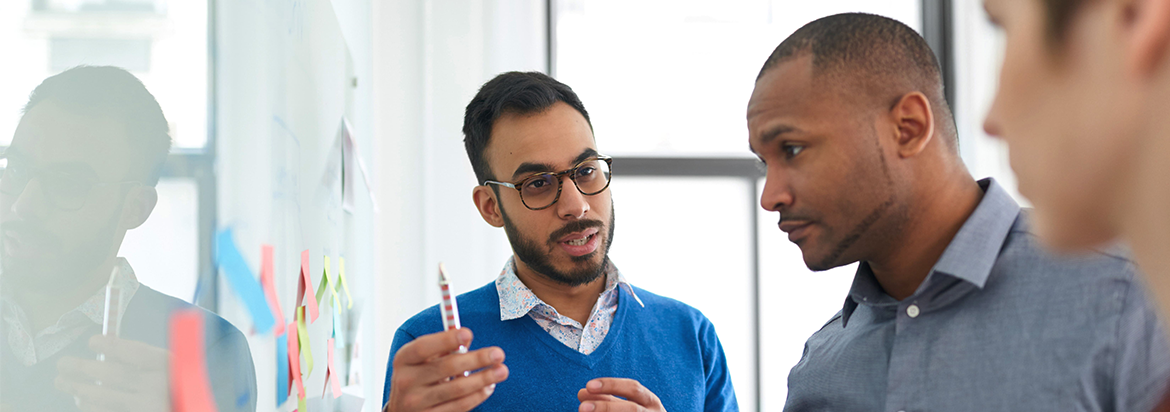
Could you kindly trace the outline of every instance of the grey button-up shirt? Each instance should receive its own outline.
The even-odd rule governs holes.
[[[986,194],[914,294],[899,302],[884,292],[866,263],[860,264],[844,308],[807,341],[801,361],[791,370],[785,411],[1151,411],[1170,379],[1170,346],[1133,266],[1123,253],[1107,251],[1086,256],[1057,258],[1047,253],[1029,231],[1025,213],[996,182],[988,179],[979,182]]]

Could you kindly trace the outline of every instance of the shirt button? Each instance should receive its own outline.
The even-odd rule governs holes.
[[[907,315],[912,318],[916,318],[920,313],[920,310],[918,306],[913,304],[907,307]]]

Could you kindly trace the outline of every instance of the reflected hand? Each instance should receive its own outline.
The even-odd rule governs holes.
[[[484,348],[463,354],[455,353],[461,345],[468,347],[473,337],[469,329],[463,328],[423,336],[405,345],[394,355],[389,400],[383,408],[384,412],[441,411],[468,411],[485,401],[494,392],[495,384],[507,379],[509,369],[503,364],[504,352],[498,347]],[[465,371],[477,371],[466,377],[462,376]]]
[[[95,334],[89,341],[89,348],[105,355],[105,361],[64,357],[58,363],[58,376],[55,381],[56,389],[74,396],[80,410],[88,412],[121,411],[170,411],[168,364],[170,355],[169,351],[139,342]]]
[[[579,408],[579,412],[601,412],[622,411],[639,412],[646,411],[665,412],[663,405],[656,395],[635,380],[619,378],[598,378],[588,382],[585,388],[579,390],[578,399],[582,402]]]

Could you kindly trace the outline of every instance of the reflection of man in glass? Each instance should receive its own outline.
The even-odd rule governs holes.
[[[139,284],[127,260],[116,256],[126,232],[143,224],[157,203],[156,185],[171,144],[166,121],[156,100],[132,74],[114,67],[77,67],[47,79],[32,92],[10,146],[3,155],[8,160],[0,181],[0,255],[3,302],[0,343],[0,405],[7,410],[170,410],[167,341],[169,313],[194,306]],[[246,341],[238,330],[217,316],[204,311],[208,369],[219,410],[255,410],[255,377]],[[107,284],[114,293],[107,300]]]

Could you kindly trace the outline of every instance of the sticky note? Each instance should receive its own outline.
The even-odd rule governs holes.
[[[328,360],[326,380],[331,383],[333,399],[339,398],[341,395],[340,379],[336,372],[334,357],[334,339],[330,338],[328,341],[327,360]]]
[[[285,319],[282,312],[278,297],[275,290],[274,271],[274,247],[270,245],[264,244],[261,247],[261,269],[260,280],[270,309],[275,316],[276,328],[274,333],[279,336],[285,334]]]
[[[175,410],[179,412],[212,412],[216,410],[211,391],[205,356],[202,315],[195,309],[177,310],[170,318],[169,334],[170,356],[170,372],[171,394]]]
[[[330,262],[328,256],[325,256],[323,260],[325,268],[317,289],[316,297],[318,301],[319,305],[329,305],[329,301],[339,299],[336,290],[335,281],[329,272]],[[332,290],[332,294],[328,293]]]
[[[336,298],[333,302],[333,317],[331,337],[336,337],[339,335],[339,331],[341,326],[341,320],[340,316],[341,310],[338,301],[340,300]]]
[[[351,294],[347,285],[345,265],[345,258],[340,256],[339,261],[339,273],[340,283],[343,289],[346,296],[347,302],[347,309],[352,309],[353,305],[353,299]]]
[[[241,255],[232,238],[232,231],[228,228],[217,235],[215,245],[217,263],[226,277],[239,298],[244,302],[252,318],[256,333],[267,333],[273,326],[275,321],[260,285]]]
[[[317,287],[316,292],[316,298],[319,305],[328,305],[330,295],[327,293],[328,289],[328,282],[327,277],[323,275]]]
[[[288,399],[289,393],[289,363],[287,335],[282,333],[276,337],[276,375],[277,379],[276,396],[276,405],[280,406]],[[282,330],[285,325],[281,325]]]
[[[347,121],[343,119],[341,132],[342,134],[342,159],[343,167],[342,171],[343,189],[343,209],[351,213],[354,211],[354,183],[356,176],[355,170],[356,156],[354,145],[352,143],[352,135]]]
[[[343,209],[351,213],[354,211],[354,183],[357,173],[354,173],[354,166],[356,165],[366,186],[366,192],[370,199],[372,209],[376,214],[379,210],[378,205],[373,193],[373,186],[370,184],[369,175],[363,161],[360,156],[360,151],[353,136],[352,129],[347,120],[343,118],[341,129],[343,144]]]
[[[305,375],[311,375],[314,365],[310,341],[308,335],[307,326],[305,322],[305,307],[299,307],[297,314],[297,328],[300,350],[306,361],[307,370],[305,371]]]
[[[306,248],[301,255],[301,276],[302,280],[298,288],[298,304],[304,302],[310,316],[310,322],[315,322],[319,315],[318,306],[310,276],[310,263],[309,252]]]
[[[324,256],[324,273],[323,278],[327,279],[329,285],[327,285],[331,292],[334,299],[339,299],[337,291],[337,280],[335,275],[330,275],[330,260],[328,256]]]
[[[293,383],[298,391],[298,398],[302,399],[305,397],[305,393],[301,371],[300,364],[299,344],[297,339],[293,335],[297,335],[298,324],[294,322],[289,324],[287,330],[289,335],[294,338],[287,339],[288,349],[288,362],[292,376]]]

